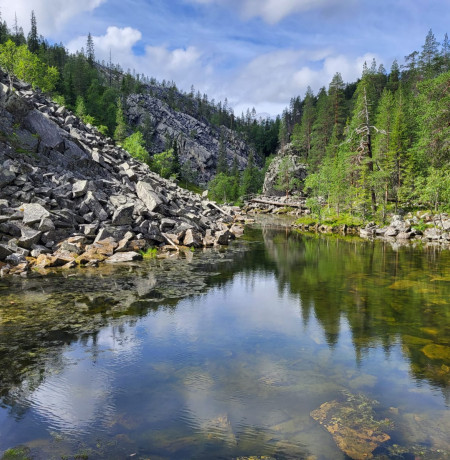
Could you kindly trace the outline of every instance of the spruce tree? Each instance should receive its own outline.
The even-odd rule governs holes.
[[[31,29],[28,35],[27,43],[28,47],[28,48],[31,52],[36,53],[39,49],[39,43],[37,31],[37,26],[36,17],[34,11],[35,10],[32,10],[31,15]]]
[[[86,48],[87,59],[89,64],[92,68],[93,64],[94,66],[95,58],[94,44],[93,39],[91,33],[89,32],[88,34]]]

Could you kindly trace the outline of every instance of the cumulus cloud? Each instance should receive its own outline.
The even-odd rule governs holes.
[[[234,89],[235,97],[230,101],[236,103],[235,109],[237,114],[249,107],[255,106],[260,111],[272,113],[280,113],[292,97],[297,95],[304,96],[309,85],[315,93],[323,86],[327,88],[334,74],[340,72],[345,82],[355,81],[361,75],[363,64],[366,60],[369,66],[373,58],[378,60],[378,56],[371,54],[367,54],[353,58],[339,54],[334,54],[331,50],[325,49],[311,53],[303,51],[291,50],[276,51],[259,56],[254,59],[239,72],[232,84]],[[231,93],[231,87],[227,89]]]
[[[259,17],[269,24],[275,24],[289,15],[316,9],[323,9],[341,4],[340,0],[231,0],[190,0],[191,2],[196,3],[209,5],[210,4],[219,4],[229,6],[233,8],[237,8],[245,18],[249,19],[255,17]]]
[[[173,80],[181,88],[187,90],[191,84],[204,80],[211,72],[209,65],[201,60],[202,54],[200,50],[193,46],[172,49],[165,45],[155,46],[147,46],[143,49],[143,53],[136,54],[134,50],[142,38],[142,34],[139,30],[129,27],[120,28],[115,26],[109,26],[103,36],[93,36],[96,60],[108,62],[111,53],[113,63],[119,63],[123,69],[134,69],[139,73],[154,77],[160,81],[165,80]],[[68,43],[69,51],[74,52],[86,46],[87,36],[80,36]]]
[[[78,0],[74,2],[63,0],[16,0],[13,2],[10,0],[0,0],[0,6],[3,19],[7,22],[10,28],[14,25],[15,15],[17,15],[18,24],[24,28],[26,34],[30,28],[31,11],[34,10],[36,16],[39,34],[50,35],[62,29],[67,22],[82,13],[94,10],[108,0]]]

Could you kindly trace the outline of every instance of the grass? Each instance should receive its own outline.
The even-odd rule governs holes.
[[[144,259],[152,259],[156,257],[158,252],[158,249],[156,248],[150,248],[145,251],[143,251],[141,250],[140,252]]]
[[[312,216],[304,216],[296,220],[296,224],[309,225],[313,225],[318,224],[322,225],[339,226],[347,225],[348,226],[359,226],[363,225],[364,221],[360,218],[349,214],[340,214],[339,216],[335,214],[331,214],[320,217],[320,219],[316,217]]]

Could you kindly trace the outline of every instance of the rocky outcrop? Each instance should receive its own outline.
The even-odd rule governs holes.
[[[132,158],[127,152],[99,133],[94,127],[84,124],[68,110],[54,103],[24,84],[18,84],[12,93],[4,80],[0,85],[0,269],[2,273],[24,273],[33,266],[44,268],[55,266],[70,268],[79,264],[95,265],[105,259],[116,263],[139,258],[139,251],[150,247],[185,243],[195,247],[216,244],[227,244],[234,235],[231,231],[224,237],[224,229],[232,225],[232,210],[224,211],[214,203],[179,187],[173,182],[163,179],[149,170],[148,166]],[[172,242],[169,233],[178,243]]]
[[[285,147],[281,148],[271,163],[266,173],[263,186],[263,195],[268,196],[282,196],[286,194],[285,190],[280,190],[277,186],[280,169],[284,161],[287,162],[290,170],[290,176],[295,178],[297,183],[289,192],[293,194],[301,192],[303,188],[303,183],[307,175],[306,165],[301,162],[292,145],[288,143]]]
[[[179,152],[180,160],[182,164],[188,163],[197,174],[196,183],[206,183],[213,178],[216,169],[219,152],[220,139],[222,135],[228,164],[231,168],[235,155],[238,162],[239,168],[243,170],[246,166],[250,148],[236,133],[223,126],[217,127],[183,112],[174,110],[162,100],[146,93],[130,95],[127,99],[127,105],[126,114],[128,123],[133,126],[139,126],[145,130],[150,131],[151,140],[149,148],[152,153],[158,153],[164,151],[167,147],[167,139],[176,140]]]
[[[360,236],[364,238],[380,238],[388,240],[395,240],[398,242],[406,242],[410,240],[419,240],[425,243],[435,243],[446,246],[450,244],[450,217],[445,213],[435,215],[418,211],[415,215],[410,214],[405,218],[399,215],[392,216],[390,224],[383,227],[373,223],[368,223],[365,227],[360,229]]]

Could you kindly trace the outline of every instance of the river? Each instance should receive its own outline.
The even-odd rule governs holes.
[[[245,237],[228,248],[189,252],[163,260],[157,258],[127,265],[75,270],[0,281],[0,457],[44,459],[227,459],[255,457],[310,460],[358,458],[429,459],[450,458],[450,252],[434,249],[392,248],[388,243],[327,236],[303,235],[272,224],[247,228]]]

